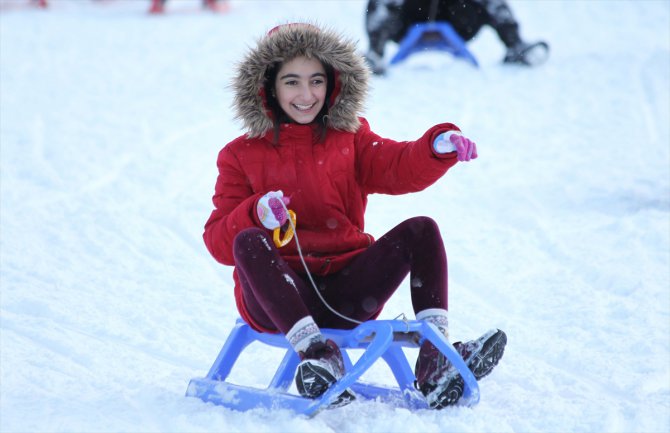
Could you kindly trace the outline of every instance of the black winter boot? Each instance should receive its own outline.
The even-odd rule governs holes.
[[[309,398],[317,398],[324,394],[332,384],[343,377],[345,371],[343,358],[339,348],[332,340],[327,340],[326,342],[318,341],[311,343],[304,352],[299,352],[301,361],[297,368],[296,381],[296,387],[301,396]],[[349,403],[356,398],[350,390],[346,390],[337,399],[332,402],[330,406],[341,406]]]
[[[445,356],[429,341],[425,341],[421,346],[417,360],[415,370],[415,386],[425,397],[430,407],[434,409],[441,409],[448,406],[456,404],[462,395],[464,388],[464,382],[457,370]]]
[[[476,340],[464,343],[458,342],[454,343],[454,347],[464,360],[466,364],[477,380],[479,380],[489,374],[498,363],[503,355],[507,340],[506,334],[502,330],[495,329],[489,331]]]
[[[541,41],[530,44],[524,42],[520,42],[508,48],[504,59],[504,63],[509,64],[515,64],[527,66],[537,66],[543,63],[548,59],[549,53],[549,45],[545,42]]]
[[[440,409],[457,403],[464,391],[464,382],[457,370],[441,352],[431,343],[427,341],[421,346],[415,370],[416,381],[415,386],[425,396],[430,407],[436,409]],[[453,345],[477,380],[479,380],[489,374],[498,363],[503,355],[507,340],[506,334],[502,330],[495,329],[487,332],[478,339],[464,343],[457,342]]]

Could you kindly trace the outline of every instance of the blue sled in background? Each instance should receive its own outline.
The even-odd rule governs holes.
[[[437,50],[446,51],[452,54],[456,57],[462,58],[468,61],[476,67],[479,66],[475,57],[468,49],[465,43],[449,23],[440,21],[415,24],[410,29],[407,34],[400,42],[398,50],[390,62],[391,65],[401,62],[414,53],[429,50]]]
[[[376,320],[365,322],[351,330],[322,329],[323,335],[337,343],[343,355],[346,373],[320,397],[315,399],[304,398],[295,393],[289,393],[300,359],[283,334],[270,334],[257,332],[239,318],[206,377],[191,379],[186,395],[239,411],[245,411],[256,408],[287,409],[312,417],[326,407],[347,389],[351,389],[358,398],[374,399],[412,410],[429,408],[425,398],[414,386],[415,376],[403,351],[402,347],[417,348],[423,339],[429,340],[450,360],[460,373],[464,381],[464,392],[458,404],[472,406],[479,402],[479,389],[476,379],[459,354],[434,325],[422,321]],[[256,341],[287,350],[268,387],[263,389],[233,384],[225,381],[242,351],[250,344]],[[359,382],[360,377],[381,357],[389,366],[399,387],[389,387]],[[353,364],[347,350],[364,349],[359,359]]]

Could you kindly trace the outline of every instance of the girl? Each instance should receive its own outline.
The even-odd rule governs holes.
[[[437,224],[428,217],[415,217],[401,223],[376,241],[364,231],[364,216],[368,193],[401,194],[424,190],[458,162],[477,158],[476,144],[462,135],[456,126],[447,122],[431,127],[416,141],[399,142],[376,135],[364,118],[358,117],[366,95],[369,72],[354,45],[334,32],[307,24],[286,24],[269,31],[238,65],[233,85],[235,92],[234,107],[248,132],[223,147],[217,161],[219,173],[213,198],[215,208],[205,226],[204,241],[211,254],[221,263],[234,266],[235,300],[241,317],[258,332],[282,332],[301,358],[296,377],[296,387],[302,396],[316,398],[345,373],[341,352],[334,342],[324,339],[319,328],[352,328],[362,322],[376,318],[393,292],[410,275],[412,304],[417,319],[432,322],[447,336],[447,259]],[[421,346],[416,368],[417,386],[432,407],[439,408],[456,403],[463,393],[463,382],[453,365],[428,341]],[[475,341],[455,345],[478,379],[489,373],[501,357],[507,339],[502,331],[494,330]],[[294,228],[296,236],[286,245],[278,249],[273,242],[273,231]],[[351,400],[354,396],[349,391],[340,396],[340,404]],[[297,224],[289,220],[288,206],[297,214]]]

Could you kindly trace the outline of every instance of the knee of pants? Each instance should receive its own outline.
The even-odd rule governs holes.
[[[419,216],[408,219],[409,228],[413,235],[418,236],[426,235],[428,236],[439,235],[439,228],[436,222],[432,218],[425,216]]]
[[[233,252],[236,259],[247,254],[252,253],[264,248],[269,251],[272,251],[272,240],[266,231],[257,227],[251,227],[243,230],[236,235],[233,244]]]

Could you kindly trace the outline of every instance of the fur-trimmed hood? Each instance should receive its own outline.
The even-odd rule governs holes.
[[[310,58],[316,58],[332,67],[335,71],[336,80],[334,93],[329,100],[329,113],[327,119],[327,127],[354,133],[360,125],[359,116],[363,108],[368,89],[369,71],[362,56],[356,53],[355,43],[332,30],[319,28],[313,24],[299,24],[286,24],[275,28],[257,42],[257,46],[249,51],[243,60],[237,65],[236,74],[232,84],[235,94],[234,101],[235,117],[242,121],[249,137],[260,137],[273,129],[273,122],[269,114],[263,90],[266,70],[276,63],[289,61],[299,56]]]

